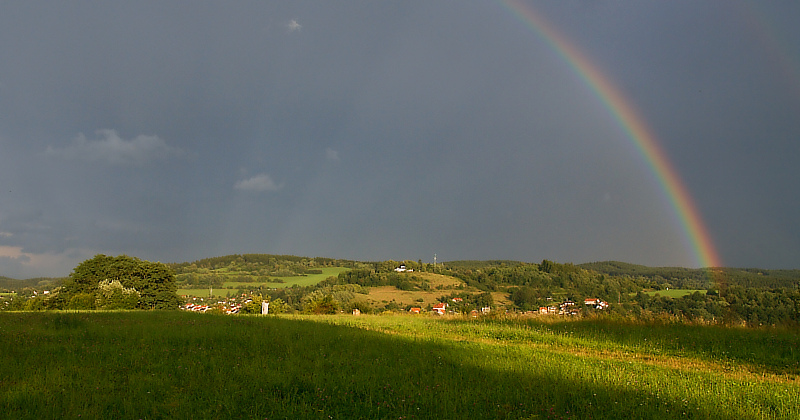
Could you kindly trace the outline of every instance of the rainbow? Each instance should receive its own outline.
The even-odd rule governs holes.
[[[643,119],[614,85],[585,55],[556,30],[529,5],[520,0],[502,0],[503,5],[526,25],[548,42],[552,49],[572,67],[574,71],[601,101],[651,168],[679,220],[687,239],[692,247],[699,267],[722,267],[723,265],[705,225],[689,193],[658,143],[656,138]]]

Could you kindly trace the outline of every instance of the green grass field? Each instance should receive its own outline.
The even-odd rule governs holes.
[[[255,287],[261,286],[273,288],[281,288],[292,287],[293,285],[304,286],[314,285],[327,278],[333,276],[338,276],[339,273],[350,270],[349,268],[341,267],[322,267],[322,274],[311,274],[304,276],[278,277],[272,277],[275,279],[279,279],[283,281],[282,283],[276,282],[224,282],[222,287],[216,287],[213,292],[215,296],[224,296],[232,289]],[[178,295],[187,295],[201,297],[209,297],[209,288],[193,289],[182,288],[177,290]],[[238,276],[238,273],[227,273],[231,276]]]
[[[678,298],[698,292],[702,294],[706,294],[708,290],[684,289],[668,289],[670,290],[665,290],[651,291],[643,292],[651,296],[655,296],[657,294],[664,297]]]
[[[303,276],[279,277],[273,277],[273,278],[283,280],[283,283],[265,283],[263,284],[270,287],[279,288],[292,287],[293,285],[304,286],[314,285],[331,276],[336,277],[339,273],[350,270],[349,268],[341,267],[321,267],[322,274],[310,274]],[[238,288],[239,286],[246,287],[253,284],[251,283],[226,282],[225,287],[231,286],[234,288]]]
[[[594,319],[575,321],[503,320],[409,316],[228,316],[173,312],[107,312],[85,313],[34,312],[30,313],[0,313],[0,411],[5,418],[26,419],[57,418],[159,418],[462,419],[487,418],[516,419],[636,418],[641,419],[800,419],[800,333],[791,330],[708,327],[666,323],[639,323]]]
[[[184,295],[188,296],[205,297],[203,298],[209,297],[211,291],[208,289],[177,289],[176,293],[180,296],[184,296]],[[232,290],[226,289],[216,289],[214,295],[219,296],[219,295],[224,296]]]

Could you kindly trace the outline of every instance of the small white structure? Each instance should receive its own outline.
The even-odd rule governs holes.
[[[432,307],[432,312],[435,314],[440,315],[444,315],[447,307],[447,303],[438,303]]]
[[[605,302],[598,298],[588,298],[590,299],[585,299],[585,305],[592,307],[596,309],[600,309],[600,310],[608,308],[609,304]]]
[[[265,301],[262,301],[261,309],[261,313],[262,315],[266,315],[268,314],[269,302]]]

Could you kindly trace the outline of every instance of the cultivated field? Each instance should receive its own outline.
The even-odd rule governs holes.
[[[424,307],[429,304],[432,305],[438,302],[436,298],[444,294],[442,291],[422,291],[418,290],[412,291],[402,291],[393,286],[382,286],[380,287],[370,287],[366,300],[376,307],[382,307],[389,302],[395,302],[401,307],[409,305]]]
[[[665,322],[641,323],[592,319],[569,321],[549,318],[517,319],[480,319],[401,315],[383,316],[223,316],[177,312],[97,312],[89,313],[33,312],[0,314],[0,412],[7,418],[23,419],[60,418],[307,418],[318,419],[385,418],[456,419],[493,418],[526,419],[563,418],[606,418],[800,419],[800,334],[795,330],[709,327]]]
[[[369,287],[369,293],[364,300],[376,307],[382,307],[392,301],[402,307],[409,305],[418,306],[424,308],[428,305],[436,304],[441,296],[456,292],[481,293],[473,288],[465,287],[463,282],[455,277],[432,273],[416,272],[400,274],[410,278],[415,277],[428,283],[430,290],[414,290],[408,291],[400,290],[393,286]],[[507,305],[511,303],[508,298],[509,294],[505,292],[492,292],[495,305]]]

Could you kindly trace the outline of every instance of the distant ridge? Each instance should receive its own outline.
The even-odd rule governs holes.
[[[696,284],[706,284],[709,276],[709,268],[661,267],[652,267],[639,264],[610,260],[577,264],[573,266],[609,276],[619,276],[642,277],[657,280],[683,279],[691,280]],[[356,267],[364,264],[369,265],[375,262],[319,257],[271,254],[232,254],[224,256],[205,258],[191,262],[169,263],[168,265],[177,271],[192,264],[213,268],[226,266],[232,262],[239,261],[258,265],[279,262],[289,262],[297,264],[305,262],[312,262],[317,266],[341,266]],[[713,270],[725,276],[727,286],[737,285],[744,287],[767,288],[781,288],[800,289],[800,269],[719,268]],[[446,261],[439,263],[446,269],[465,269],[469,270],[536,265],[540,263],[498,259],[489,260],[460,260]],[[0,288],[12,290],[27,287],[40,288],[58,286],[67,277],[16,279],[0,275]],[[570,267],[574,264],[564,263]]]
[[[512,260],[457,260],[453,261],[446,261],[441,263],[446,267],[455,268],[472,268],[503,267],[501,266],[511,267],[529,264],[529,263]]]
[[[63,278],[35,278],[20,280],[2,276],[0,276],[0,288],[13,290],[28,287],[34,288],[51,287],[59,286],[63,280]]]
[[[577,265],[584,269],[611,276],[621,276],[642,277],[654,279],[691,279],[697,281],[708,279],[709,273],[709,268],[659,267],[652,267],[616,261],[604,261],[581,264]],[[787,288],[800,289],[800,269],[784,270],[749,268],[714,268],[713,270],[723,276],[729,286],[735,285],[744,287],[765,288]]]

